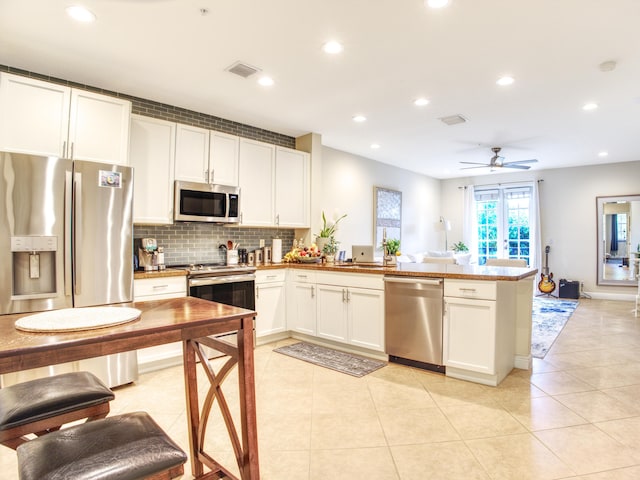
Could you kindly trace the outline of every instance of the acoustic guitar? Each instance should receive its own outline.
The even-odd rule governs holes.
[[[550,250],[550,246],[545,246],[545,266],[543,267],[543,271],[541,275],[541,279],[538,286],[539,291],[545,294],[549,295],[555,290],[556,286],[555,282],[553,280],[553,273],[550,273],[548,265],[548,255]]]

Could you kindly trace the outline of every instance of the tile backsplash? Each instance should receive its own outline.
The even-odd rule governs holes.
[[[218,247],[222,244],[226,245],[228,240],[238,243],[240,248],[246,248],[249,253],[259,247],[261,238],[265,241],[265,246],[271,246],[272,239],[278,237],[282,239],[283,255],[292,248],[294,237],[294,230],[279,228],[252,228],[233,226],[224,226],[208,223],[178,223],[171,225],[156,226],[144,225],[134,225],[134,238],[137,240],[141,238],[156,238],[158,246],[164,247],[166,266],[205,263],[224,263],[226,259],[226,251]]]

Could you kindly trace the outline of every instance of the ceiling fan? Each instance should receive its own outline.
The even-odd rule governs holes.
[[[462,167],[461,169],[485,168],[489,167],[492,171],[496,168],[510,168],[526,170],[532,168],[526,164],[537,163],[538,159],[531,159],[508,162],[504,162],[504,157],[500,156],[501,147],[492,147],[491,149],[494,154],[489,163],[469,162],[463,161],[459,163],[465,164],[476,165],[469,167]]]

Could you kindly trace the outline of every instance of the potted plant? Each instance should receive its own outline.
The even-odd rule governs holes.
[[[316,244],[318,248],[324,251],[324,246],[328,243],[330,238],[334,236],[337,229],[337,226],[340,221],[348,215],[345,214],[340,217],[334,222],[332,224],[328,224],[324,211],[322,213],[323,227],[317,235]]]
[[[458,242],[452,245],[452,247],[453,251],[457,253],[468,252],[469,250],[465,243],[461,241]]]
[[[325,255],[327,262],[333,263],[335,259],[335,255],[338,251],[338,246],[339,242],[336,241],[334,236],[330,236],[327,243],[323,246],[322,251]]]
[[[396,256],[400,255],[399,249],[400,245],[400,239],[386,239],[387,259],[387,264],[391,265],[395,265],[397,262]],[[384,245],[382,248],[384,249]]]

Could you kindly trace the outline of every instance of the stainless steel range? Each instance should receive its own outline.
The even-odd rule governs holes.
[[[238,265],[202,264],[185,266],[189,273],[187,277],[188,295],[251,310],[255,310],[255,266]],[[224,337],[225,342],[233,343],[237,342],[236,331],[217,336],[217,338]],[[224,355],[221,353],[208,347],[204,347],[208,357],[213,358]]]
[[[251,310],[255,309],[255,275],[256,267],[245,265],[234,265],[207,264],[203,265],[188,265],[188,295]]]

